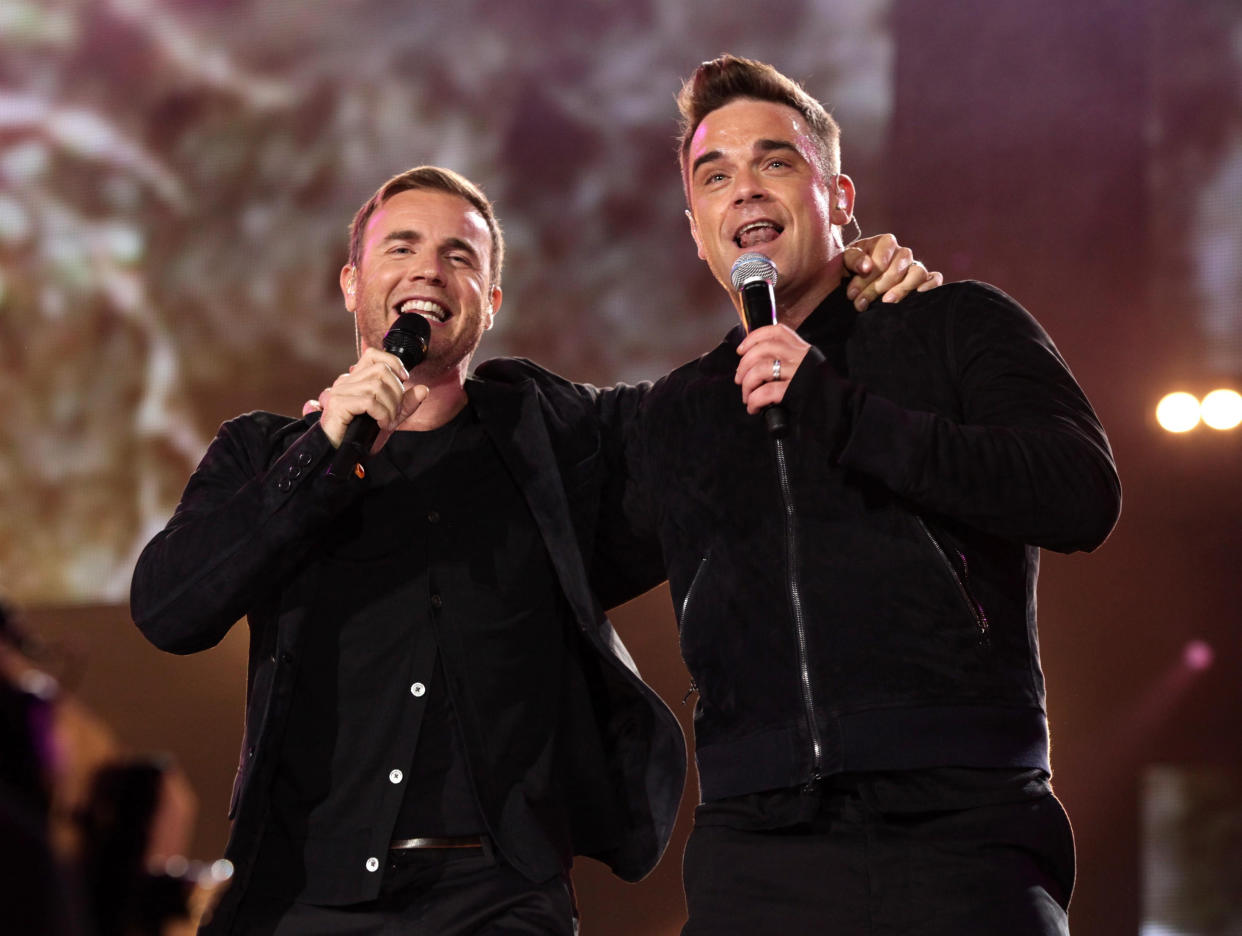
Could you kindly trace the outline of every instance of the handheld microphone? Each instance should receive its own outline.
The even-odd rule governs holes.
[[[731,269],[731,282],[740,293],[745,327],[748,333],[760,327],[777,323],[777,315],[774,288],[779,276],[775,264],[766,256],[755,251],[738,256]],[[765,424],[770,435],[776,439],[786,437],[789,428],[787,412],[778,403],[766,406],[763,412]]]
[[[360,477],[364,475],[362,467],[379,432],[379,426],[375,419],[366,412],[354,417],[346,428],[342,441],[328,470],[328,474],[341,479],[352,471]],[[398,357],[409,372],[422,361],[426,354],[430,337],[430,323],[419,313],[401,313],[384,336],[383,343],[384,350]]]

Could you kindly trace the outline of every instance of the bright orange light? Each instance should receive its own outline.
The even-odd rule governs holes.
[[[1192,429],[1200,422],[1200,404],[1196,397],[1187,392],[1175,392],[1166,395],[1159,403],[1156,409],[1156,418],[1161,427],[1170,432],[1181,433]]]
[[[1217,389],[1206,395],[1200,406],[1201,418],[1206,425],[1218,430],[1230,430],[1242,423],[1242,395],[1231,389]]]

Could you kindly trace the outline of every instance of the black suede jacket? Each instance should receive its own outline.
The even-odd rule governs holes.
[[[601,494],[608,478],[602,427],[620,421],[613,407],[632,407],[639,391],[625,388],[602,396],[591,387],[575,385],[525,361],[498,360],[482,367],[492,378],[467,381],[470,402],[524,496],[547,547],[577,635],[568,654],[547,653],[547,636],[518,633],[436,633],[482,814],[503,856],[532,881],[563,873],[575,853],[597,857],[628,881],[650,872],[668,843],[684,784],[685,748],[679,725],[670,711],[642,681],[595,595],[617,604],[663,580],[658,553],[620,569],[590,568]],[[212,920],[210,932],[227,932],[247,887],[268,813],[273,772],[299,666],[308,611],[325,588],[350,588],[328,575],[319,559],[326,524],[348,509],[366,481],[324,477],[333,449],[314,416],[303,420],[256,412],[225,423],[189,483],[173,518],[145,549],[137,564],[131,594],[133,619],[152,644],[175,653],[192,653],[215,645],[243,614],[248,618],[250,641],[245,731],[231,810],[234,822],[226,855],[236,864],[234,881]],[[374,898],[383,875],[368,872],[361,859],[347,865],[358,880],[341,880],[331,903]],[[383,852],[390,830],[380,830],[372,847]]]
[[[780,442],[767,436],[762,418],[747,415],[734,376],[741,328],[735,329],[717,349],[657,382],[626,429],[624,448],[629,474],[622,512],[630,528],[658,536],[679,618],[683,654],[700,695],[694,720],[703,800],[797,785],[834,772],[959,766],[1049,769],[1047,728],[1036,626],[1038,546],[1064,552],[1093,549],[1105,539],[1119,515],[1120,487],[1105,433],[1050,339],[1033,318],[1002,292],[983,284],[960,282],[857,314],[840,288],[825,299],[799,331],[814,346],[794,375],[785,398],[793,430]]]

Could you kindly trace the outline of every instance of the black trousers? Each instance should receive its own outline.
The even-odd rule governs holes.
[[[577,929],[575,905],[568,881],[559,878],[536,885],[487,852],[436,849],[395,853],[386,870],[379,898],[360,904],[333,907],[278,900],[249,893],[243,900],[232,932],[238,936],[574,936]]]
[[[685,853],[683,870],[689,918],[682,936],[822,936],[1069,936],[1067,910],[1074,877],[1074,845],[1067,817],[1055,796],[967,809],[926,812],[879,812],[857,795],[837,792],[825,796],[815,820],[783,829],[745,829],[713,823],[711,804],[700,807]]]

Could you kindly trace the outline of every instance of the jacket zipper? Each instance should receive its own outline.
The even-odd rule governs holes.
[[[988,641],[989,621],[981,605],[971,596],[966,583],[968,579],[968,567],[966,557],[959,550],[958,555],[962,562],[962,573],[960,577],[941,544],[931,532],[922,517],[916,515],[915,518],[920,528],[928,539],[947,570],[962,599],[973,618],[978,632],[980,642]]]
[[[805,621],[797,575],[798,548],[795,511],[783,439],[774,439],[784,514],[787,578],[788,591],[797,640],[802,696],[811,739],[813,779],[818,781],[823,775],[822,741],[815,716],[814,699],[809,667]]]
[[[691,601],[711,557],[710,547],[701,560],[683,600],[680,617],[681,627],[684,629],[688,611]],[[690,696],[698,691],[697,683],[692,675],[688,689],[682,699],[682,705],[686,703]]]

